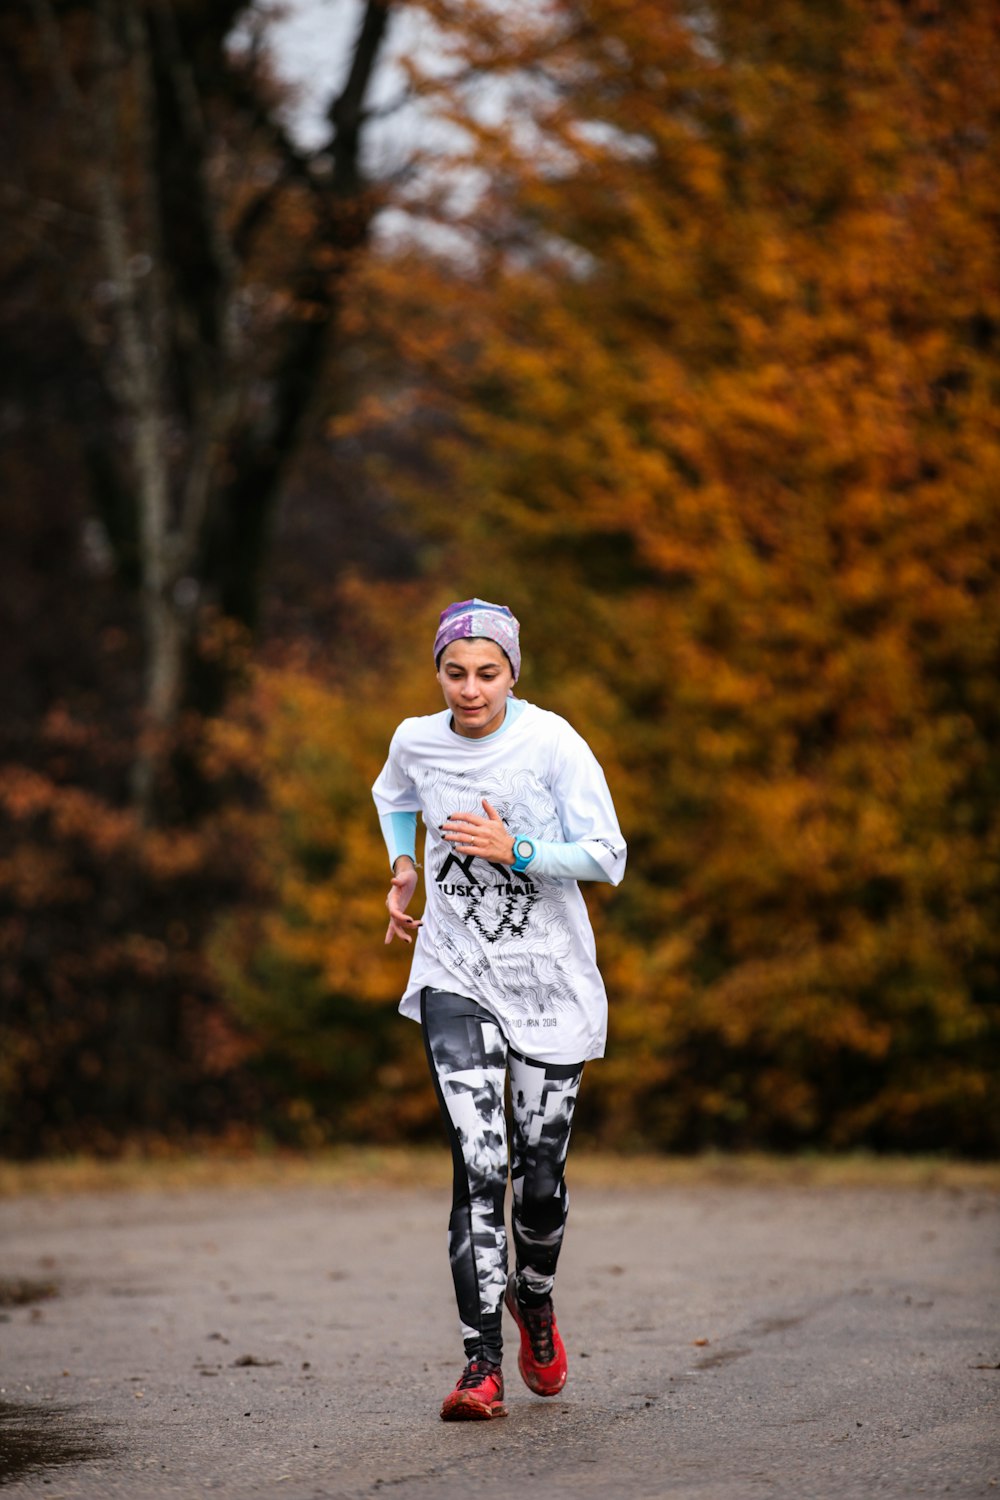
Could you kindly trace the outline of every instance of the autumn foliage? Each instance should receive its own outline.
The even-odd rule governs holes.
[[[164,919],[138,928],[169,955],[169,1014],[188,1016],[180,1096],[212,1077],[213,1101],[193,1112],[212,1129],[224,1114],[304,1142],[435,1130],[417,1028],[394,1015],[408,954],[381,946],[387,866],[368,792],[398,719],[439,706],[428,650],[438,609],[474,593],[507,601],[522,621],[524,696],[565,714],[590,741],[608,774],[631,852],[622,888],[588,890],[611,1007],[609,1058],[587,1071],[579,1128],[608,1146],[680,1149],[758,1146],[997,1151],[1000,1060],[1000,515],[1000,280],[997,276],[1000,29],[991,3],[727,0],[697,9],[663,0],[557,0],[518,21],[494,5],[427,0],[451,64],[415,84],[451,121],[464,190],[449,197],[446,171],[408,207],[440,227],[409,244],[388,240],[355,272],[346,326],[354,341],[354,395],[328,429],[333,452],[363,453],[374,528],[412,538],[410,577],[387,581],[374,558],[328,582],[337,559],[315,559],[333,624],[318,645],[281,618],[222,715],[198,733],[196,755],[216,803],[197,828],[142,836],[68,787],[15,768],[2,800],[17,848],[0,866],[4,940],[18,974],[2,1086],[15,1103],[47,1053],[23,996],[34,913],[64,904],[67,923],[82,923],[108,868],[154,880]],[[66,988],[59,929],[51,924],[46,1006],[123,1006],[143,962],[125,902],[116,959],[134,978],[107,985],[95,951],[76,990]],[[77,1049],[103,1056],[92,1023],[82,1024]],[[171,948],[171,920],[190,936]]]
[[[414,257],[396,320],[421,389],[434,388],[455,427],[437,452],[451,481],[435,514],[455,593],[496,590],[525,618],[533,668],[524,691],[570,713],[609,766],[633,847],[629,878],[601,924],[614,1008],[612,1057],[597,1079],[610,1135],[676,1143],[996,1143],[989,1101],[998,1057],[998,590],[1000,586],[997,225],[998,21],[992,6],[721,4],[697,27],[679,6],[601,3],[557,6],[554,28],[513,38],[509,66],[543,81],[518,99],[517,130],[462,116],[490,187],[464,225],[476,259],[471,276]],[[491,34],[489,7],[462,55],[473,66]]]

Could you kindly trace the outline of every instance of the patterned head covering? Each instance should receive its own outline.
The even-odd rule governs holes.
[[[509,659],[515,683],[519,675],[521,662],[519,642],[519,623],[508,607],[476,598],[453,603],[441,613],[439,626],[434,645],[435,663],[443,649],[457,639],[476,637],[484,637],[498,644]]]

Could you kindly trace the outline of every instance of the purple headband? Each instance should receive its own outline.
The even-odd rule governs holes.
[[[434,658],[436,663],[442,650],[457,639],[483,637],[494,641],[506,654],[510,662],[515,683],[519,675],[521,662],[519,642],[519,623],[508,607],[476,598],[453,603],[441,613],[439,626],[434,644]]]

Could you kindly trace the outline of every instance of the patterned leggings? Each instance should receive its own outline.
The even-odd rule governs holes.
[[[541,1300],[551,1291],[566,1221],[568,1198],[563,1173],[583,1064],[545,1064],[525,1058],[509,1047],[495,1019],[473,1000],[441,990],[424,989],[421,999],[421,1014],[428,1059],[452,1149],[454,1173],[453,1201],[449,1225],[449,1252],[467,1358],[483,1358],[499,1363],[502,1352],[501,1318],[507,1275],[507,1241],[504,1210],[508,1168],[504,1090],[505,1071],[509,1072],[512,1110],[510,1169],[513,1202],[512,1219],[517,1271],[525,1295]]]

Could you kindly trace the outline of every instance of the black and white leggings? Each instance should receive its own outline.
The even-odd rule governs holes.
[[[510,1047],[493,1016],[473,1000],[427,987],[420,996],[423,1031],[431,1071],[452,1149],[454,1172],[453,1202],[449,1224],[449,1253],[467,1357],[500,1362],[502,1350],[501,1318],[507,1275],[507,1241],[504,1212],[508,1167],[504,1088],[505,1070],[510,1076],[512,1123],[509,1169],[512,1187],[512,1221],[517,1270],[525,1295],[542,1299],[551,1291],[566,1221],[568,1197],[563,1174],[583,1064],[547,1064],[525,1058]]]

